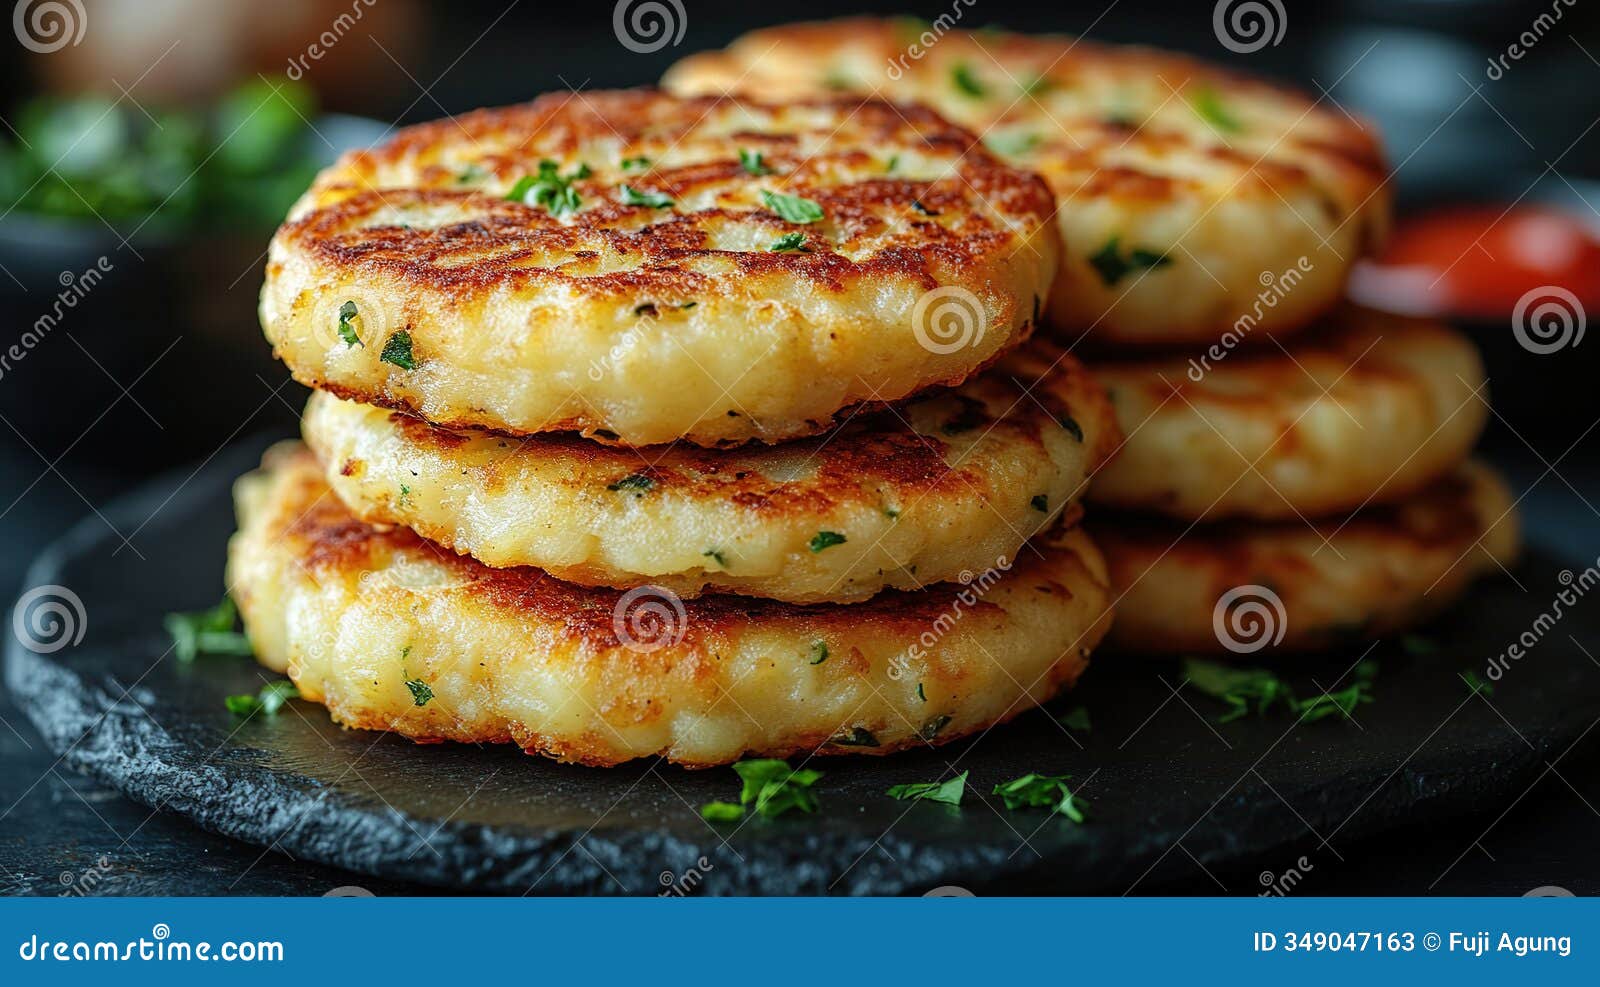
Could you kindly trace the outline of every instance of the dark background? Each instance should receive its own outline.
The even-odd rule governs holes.
[[[48,309],[60,275],[108,257],[114,272],[24,364],[0,378],[0,592],[15,594],[27,562],[53,537],[153,473],[205,460],[234,438],[266,431],[293,432],[304,393],[270,357],[253,316],[267,229],[126,235],[101,223],[42,224],[11,214],[0,221],[0,347]],[[1579,3],[1496,81],[1485,70],[1552,3],[1430,1],[1290,3],[1281,44],[1236,56],[1217,43],[1209,2],[978,3],[961,20],[1171,47],[1287,81],[1379,122],[1397,172],[1396,191],[1406,213],[1447,202],[1551,203],[1600,228],[1600,29],[1595,6]],[[647,55],[625,50],[612,31],[613,4],[378,1],[308,74],[327,111],[375,119],[369,130],[318,121],[328,135],[359,134],[555,90],[649,84],[676,59],[767,23],[864,12],[864,8],[815,0],[801,8],[683,1],[687,26],[681,43]],[[132,862],[106,890],[151,893],[319,893],[354,882],[381,892],[401,889],[262,853],[150,813],[83,778],[58,770],[21,714],[0,695],[0,889],[48,894],[58,873],[79,872],[102,852]],[[101,91],[140,106],[205,101],[240,78],[277,73],[349,3],[198,4],[174,21],[140,14],[141,3],[85,3],[90,25],[84,45],[36,56],[0,35],[0,116],[9,116],[41,92]],[[1359,848],[1341,848],[1347,862],[1313,875],[1301,889],[1313,893],[1519,893],[1548,884],[1591,894],[1600,883],[1600,741],[1591,735],[1563,764],[1581,791],[1550,775],[1512,805],[1494,806],[1450,829],[1396,833]],[[1498,413],[1484,445],[1522,492],[1532,538],[1586,560],[1600,555],[1600,441],[1590,432],[1600,414],[1594,381],[1600,340],[1543,357],[1513,344],[1508,321],[1465,322],[1487,354]],[[1214,881],[1175,856],[1140,891],[1215,894]],[[950,4],[906,3],[878,10],[937,18]],[[1253,894],[1254,872],[1221,876],[1227,891]],[[269,8],[259,23],[239,11]]]

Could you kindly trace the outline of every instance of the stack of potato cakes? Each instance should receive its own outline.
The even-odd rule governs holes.
[[[688,57],[668,74],[669,90],[700,95],[734,88],[795,98],[838,88],[925,103],[974,130],[1003,158],[1044,175],[1057,195],[1065,252],[1048,307],[1050,330],[1070,347],[1081,341],[1099,357],[1090,366],[1110,393],[1125,441],[1090,489],[1096,539],[1107,555],[1118,603],[1112,641],[1130,649],[1168,654],[1320,648],[1384,634],[1418,621],[1456,598],[1476,574],[1510,562],[1518,543],[1513,501],[1501,480],[1468,458],[1488,415],[1485,374],[1472,342],[1447,326],[1342,307],[1339,300],[1350,265],[1383,240],[1390,209],[1382,153],[1373,131],[1337,107],[1174,55],[1058,37],[1030,37],[897,20],[863,19],[756,31],[723,51]]]
[[[1390,217],[1381,149],[1361,123],[1281,89],[1150,50],[863,19],[770,29],[678,64],[659,91],[568,93],[412,128],[323,172],[274,238],[260,310],[268,338],[311,397],[300,443],[280,446],[240,486],[229,579],[259,656],[344,723],[430,740],[503,741],[564,760],[603,765],[655,754],[690,766],[799,753],[880,753],[965,737],[1035,706],[1077,679],[1107,630],[1124,648],[1170,654],[1320,647],[1385,633],[1433,612],[1517,548],[1512,503],[1499,479],[1466,459],[1486,419],[1485,377],[1472,344],[1444,326],[1340,307],[1350,265],[1382,240]],[[1086,490],[1104,557],[1078,523]],[[1094,353],[1092,378],[1071,352]]]
[[[1111,621],[1105,562],[1075,523],[1078,498],[1119,437],[1106,394],[1061,346],[1033,334],[1061,260],[1052,193],[1040,176],[997,160],[973,135],[925,109],[848,96],[773,103],[639,91],[564,94],[412,128],[323,172],[273,240],[260,310],[266,334],[298,380],[317,389],[304,413],[304,443],[279,446],[236,489],[241,528],[231,544],[229,579],[259,657],[344,723],[431,740],[502,741],[565,760],[604,765],[651,754],[694,766],[801,752],[883,752],[960,738],[1033,707],[1076,679]]]

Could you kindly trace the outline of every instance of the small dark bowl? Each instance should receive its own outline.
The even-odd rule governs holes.
[[[52,460],[69,453],[89,454],[105,464],[145,469],[206,455],[236,433],[294,421],[301,397],[261,336],[256,311],[270,230],[216,233],[162,228],[159,217],[138,230],[115,230],[102,222],[47,219],[13,212],[0,226],[0,441],[25,443]],[[380,122],[357,117],[328,115],[318,119],[317,129],[337,150],[370,145],[387,130]],[[336,152],[314,137],[317,156],[331,161]]]

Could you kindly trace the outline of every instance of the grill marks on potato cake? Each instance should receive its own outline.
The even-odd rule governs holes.
[[[649,90],[555,96],[410,128],[382,147],[347,155],[321,174],[274,239],[262,301],[262,326],[301,382],[443,422],[525,433],[569,428],[634,446],[686,437],[704,446],[818,433],[846,406],[899,400],[935,384],[960,382],[1028,334],[1060,257],[1052,194],[1039,176],[1001,164],[974,137],[927,110],[861,98],[803,101],[777,106],[719,98],[678,99]],[[964,345],[919,346],[919,301],[938,288],[964,292]],[[663,378],[683,384],[663,400]],[[772,382],[783,373],[799,382],[786,388]],[[403,334],[403,352],[381,357]]]

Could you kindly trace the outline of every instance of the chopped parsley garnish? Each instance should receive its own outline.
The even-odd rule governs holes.
[[[189,663],[201,655],[216,655],[246,657],[253,653],[246,636],[235,630],[237,611],[231,598],[225,597],[214,607],[205,611],[169,613],[164,619],[164,627],[172,638],[174,654],[180,662]]]
[[[624,158],[620,163],[621,169],[625,172],[629,172],[642,171],[648,169],[652,163],[650,158],[643,156],[635,156],[637,157]]]
[[[401,484],[399,488],[400,492],[399,502],[403,505],[409,498],[411,491],[410,487],[405,484]]]
[[[638,473],[632,473],[606,486],[609,491],[633,491],[646,492],[652,489],[655,481],[649,476]]]
[[[1460,673],[1461,679],[1469,688],[1473,695],[1482,694],[1490,697],[1494,692],[1494,686],[1490,683],[1485,681],[1474,671],[1470,669]]]
[[[858,726],[853,728],[847,733],[835,736],[829,742],[836,746],[875,747],[880,743],[872,732],[864,728]]]
[[[1029,96],[1036,95],[1049,89],[1052,85],[1051,81],[1043,75],[1036,75],[1018,85],[1022,93]]]
[[[1217,723],[1226,723],[1254,713],[1263,714],[1275,705],[1282,705],[1304,722],[1311,722],[1335,715],[1350,718],[1357,706],[1374,701],[1370,689],[1378,670],[1375,662],[1364,661],[1355,666],[1353,683],[1342,689],[1303,700],[1298,699],[1290,686],[1272,672],[1263,669],[1242,668],[1196,659],[1185,659],[1183,666],[1186,679],[1200,691],[1227,704],[1231,709],[1217,719]]]
[[[1089,733],[1091,729],[1090,719],[1086,707],[1079,706],[1057,716],[1057,722],[1071,730],[1083,733]]]
[[[1077,441],[1081,443],[1084,441],[1084,435],[1082,427],[1075,419],[1068,415],[1062,414],[1058,420],[1060,425],[1064,429]]]
[[[1119,237],[1113,235],[1098,252],[1089,258],[1089,263],[1096,271],[1105,285],[1112,286],[1134,271],[1161,268],[1169,265],[1173,262],[1170,256],[1142,248],[1132,248],[1125,257],[1119,251]]]
[[[886,506],[882,509],[885,516],[892,520],[900,518],[901,512],[899,508],[892,506]]]
[[[434,697],[434,693],[429,684],[420,679],[405,680],[405,687],[410,691],[415,707],[425,707]]]
[[[1048,500],[1047,495],[1043,494],[1032,496],[1030,503],[1032,508],[1042,513],[1048,513]]]
[[[791,769],[787,762],[779,759],[755,759],[735,763],[731,766],[744,782],[739,803],[747,806],[753,804],[757,813],[768,818],[776,817],[791,810],[813,813],[817,808],[817,799],[811,788],[823,774],[813,769]]]
[[[720,550],[714,549],[708,549],[702,553],[702,557],[708,557],[714,560],[719,567],[726,569],[727,565],[724,555]]]
[[[1240,668],[1220,663],[1194,659],[1184,659],[1183,672],[1187,680],[1203,693],[1229,705],[1230,711],[1216,719],[1218,723],[1227,723],[1254,713],[1263,714],[1275,704],[1293,702],[1292,690],[1273,673],[1262,669]]]
[[[1335,715],[1340,715],[1349,720],[1359,705],[1374,701],[1371,691],[1371,683],[1377,672],[1376,662],[1363,661],[1354,669],[1354,680],[1352,684],[1335,692],[1323,693],[1305,701],[1291,701],[1291,708],[1297,713],[1302,722],[1311,722]]]
[[[929,719],[919,731],[919,737],[925,741],[931,741],[950,723],[952,718],[945,714],[939,714]]]
[[[458,184],[469,184],[483,178],[486,173],[477,163],[471,163],[457,175],[456,180]]]
[[[900,155],[896,154],[890,157],[886,163],[885,170],[888,173],[892,173],[897,169],[900,162]]]
[[[518,179],[506,198],[535,208],[542,207],[553,216],[559,217],[577,211],[581,204],[580,196],[572,186],[572,182],[589,177],[592,172],[587,165],[580,164],[574,172],[566,176],[560,175],[558,163],[550,160],[541,160],[536,175],[525,175]]]
[[[830,654],[829,649],[826,642],[820,640],[812,643],[809,660],[809,664],[814,665],[818,665],[827,660]]]
[[[1243,124],[1228,110],[1215,90],[1208,87],[1202,87],[1191,92],[1190,99],[1191,106],[1200,117],[1218,131],[1225,133],[1237,133],[1243,130]]]
[[[886,793],[889,797],[904,801],[929,801],[952,805],[960,805],[964,794],[964,790],[969,772],[964,771],[960,775],[943,782],[910,783],[892,786]]]
[[[980,99],[985,93],[984,87],[975,76],[970,66],[964,62],[955,66],[952,72],[952,82],[959,91],[968,96]]]
[[[230,695],[225,698],[225,706],[232,713],[239,716],[248,716],[259,711],[267,715],[275,715],[287,700],[299,697],[298,689],[292,681],[281,680],[266,684],[256,695]]]
[[[1087,803],[1076,796],[1067,784],[1071,775],[1053,776],[1031,773],[994,787],[993,794],[1000,796],[1008,810],[1045,807],[1078,823],[1083,823]]]
[[[412,340],[409,332],[402,330],[389,337],[382,350],[380,356],[380,361],[392,364],[408,371],[415,369],[417,365],[412,348]]]
[[[936,217],[942,214],[931,209],[919,199],[913,199],[912,206],[914,210],[923,215],[931,217]]]
[[[720,823],[736,822],[742,819],[745,813],[744,807],[737,804],[719,801],[714,801],[701,807],[700,814],[707,822]]]
[[[744,171],[753,176],[765,176],[773,173],[772,169],[765,163],[763,154],[759,151],[752,151],[742,148],[738,152],[739,161]]]
[[[761,195],[763,203],[784,220],[800,224],[807,224],[819,221],[825,216],[820,205],[814,201],[798,196],[778,193],[763,189]]]
[[[768,249],[772,252],[809,252],[805,246],[806,240],[806,234],[796,231],[784,235],[774,242]]]
[[[810,552],[817,553],[834,546],[845,543],[847,539],[845,535],[839,533],[823,530],[813,536],[809,543]]]
[[[916,690],[916,694],[921,702],[927,702],[927,697],[926,697],[923,683],[919,681]]]
[[[348,348],[358,345],[364,345],[351,324],[351,320],[358,316],[358,308],[354,301],[347,300],[340,306],[337,330],[340,338]]]
[[[666,208],[674,205],[674,200],[669,196],[663,193],[650,191],[642,191],[624,183],[621,187],[622,200],[625,205],[655,208]]]

